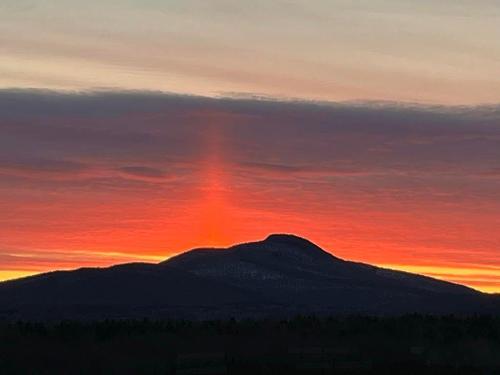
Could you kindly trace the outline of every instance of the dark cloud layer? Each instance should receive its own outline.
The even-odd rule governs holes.
[[[296,194],[299,200],[304,191],[316,191],[321,195],[333,189],[338,196],[344,194],[353,201],[390,198],[418,206],[426,196],[442,201],[449,200],[496,203],[491,200],[500,184],[500,106],[456,107],[405,105],[394,103],[324,103],[232,98],[210,98],[143,92],[115,92],[69,93],[21,90],[0,90],[0,184],[21,187],[25,184],[21,178],[37,181],[40,187],[93,188],[126,191],[146,188],[181,189],[202,184],[207,165],[217,163],[218,173],[226,174],[225,183],[231,189],[251,190],[254,198],[267,199],[259,194],[274,185],[274,190],[287,189],[287,194]]]
[[[52,160],[40,158],[13,160],[11,155],[11,159],[0,160],[0,172],[17,174],[50,175],[70,175],[79,173],[84,171],[88,167],[83,163],[70,161],[68,160]]]
[[[122,172],[128,175],[139,177],[152,178],[161,178],[166,177],[167,174],[161,169],[143,166],[125,166],[118,168],[118,171]]]
[[[58,93],[46,91],[0,90],[0,161],[4,160],[3,168],[59,172],[63,173],[82,168],[83,164],[111,167],[125,173],[150,177],[162,177],[164,167],[181,167],[183,163],[196,164],[215,148],[230,160],[257,173],[289,173],[321,171],[324,175],[380,173],[405,173],[494,176],[500,165],[500,107],[438,107],[414,106],[385,103],[321,103],[223,98],[219,99],[139,92]]]

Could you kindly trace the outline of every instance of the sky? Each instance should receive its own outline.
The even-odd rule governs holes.
[[[495,0],[394,1],[390,0],[270,1],[48,0],[2,0],[0,7],[0,280],[46,271],[136,261],[155,262],[197,246],[227,246],[234,243],[262,239],[271,233],[282,232],[305,236],[339,257],[420,273],[460,283],[489,292],[500,292],[500,42],[500,3]]]
[[[500,95],[500,5],[498,0],[305,0],[301,1],[273,0],[234,1],[224,0],[1,0],[0,5],[0,86],[5,87],[30,87],[77,90],[93,88],[110,88],[163,91],[213,96],[240,93],[334,101],[345,100],[381,100],[451,104],[496,104]]]

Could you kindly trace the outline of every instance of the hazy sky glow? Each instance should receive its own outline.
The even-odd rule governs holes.
[[[363,0],[251,1],[137,0],[1,0],[0,5],[0,86],[63,89],[115,88],[164,91],[206,95],[225,93],[255,93],[273,96],[329,100],[382,100],[453,104],[496,103],[500,101],[500,7],[498,0]]]
[[[424,273],[489,291],[500,291],[500,3],[496,0],[360,0],[256,1],[132,0],[0,0],[0,280],[53,269],[103,265],[134,260],[155,261],[195,246],[220,246],[262,238],[272,232],[289,232],[305,236],[341,257]]]

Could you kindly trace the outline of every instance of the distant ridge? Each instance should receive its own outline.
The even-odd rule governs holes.
[[[107,268],[85,268],[72,271],[58,271],[6,282],[0,283],[0,317],[7,319],[29,318],[44,319],[91,319],[131,317],[176,317],[202,319],[233,317],[255,317],[288,316],[299,314],[333,315],[342,314],[393,314],[416,313],[443,314],[485,314],[500,313],[499,297],[488,295],[464,286],[419,275],[379,268],[374,266],[339,259],[308,240],[291,234],[272,234],[262,241],[239,244],[225,249],[201,248],[188,251],[158,264],[135,263],[119,265]]]

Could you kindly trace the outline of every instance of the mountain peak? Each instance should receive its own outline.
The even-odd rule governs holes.
[[[283,249],[290,249],[300,250],[300,252],[306,252],[311,255],[316,253],[327,254],[324,250],[312,242],[306,239],[296,235],[290,234],[286,234],[278,233],[269,235],[263,242],[264,244],[272,246],[277,246]]]
[[[288,233],[272,233],[268,235],[265,240],[282,240],[295,239],[309,242],[307,239],[294,234]]]
[[[284,243],[297,246],[313,246],[318,248],[318,246],[306,239],[302,237],[296,235],[283,233],[277,233],[271,234],[263,241],[269,243]]]

